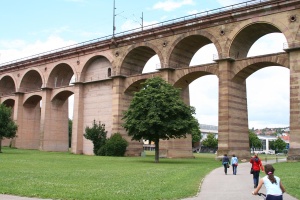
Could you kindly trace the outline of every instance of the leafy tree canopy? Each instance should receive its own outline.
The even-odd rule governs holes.
[[[253,131],[249,130],[249,144],[250,148],[261,148],[262,146],[262,144],[259,138],[258,137]]]
[[[282,152],[285,148],[286,150],[286,145],[285,141],[278,137],[275,141],[270,141],[270,148],[276,151],[277,152]]]
[[[158,162],[159,139],[181,138],[186,136],[186,134],[191,134],[195,129],[199,127],[198,121],[194,118],[195,110],[194,108],[185,104],[180,96],[180,90],[175,88],[159,77],[155,77],[145,81],[142,85],[142,89],[138,92],[135,93],[128,110],[124,112],[123,118],[124,122],[123,126],[127,131],[129,136],[132,136],[132,140],[137,140],[146,139],[144,140],[154,141],[155,145],[155,161]]]
[[[192,143],[194,143],[198,142],[202,139],[202,135],[200,130],[200,126],[196,127],[194,127],[194,130],[193,128],[191,135],[192,133]],[[199,121],[195,122],[198,123],[198,122]]]
[[[1,140],[5,138],[12,138],[16,137],[17,128],[18,128],[16,124],[11,117],[11,108],[7,107],[3,104],[0,104],[0,154],[1,152]]]
[[[206,139],[202,141],[203,146],[211,148],[217,148],[218,144],[218,140],[216,139],[214,134],[210,133],[208,134]]]

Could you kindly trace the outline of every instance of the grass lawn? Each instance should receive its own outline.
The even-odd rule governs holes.
[[[199,185],[204,176],[213,169],[220,166],[220,161],[216,161],[213,154],[195,154],[196,159],[160,159],[160,163],[154,163],[154,152],[147,152],[147,157],[104,157],[96,156],[76,155],[68,153],[54,152],[44,152],[33,150],[10,149],[4,147],[0,156],[0,167],[1,171],[0,188],[0,193],[5,194],[12,194],[21,196],[60,199],[92,200],[107,199],[178,199],[193,196],[198,192]]]
[[[279,163],[273,164],[273,165],[275,169],[275,175],[281,178],[281,180],[285,188],[289,194],[297,198],[298,199],[300,199],[300,162],[291,162],[287,163]]]
[[[34,150],[30,150],[12,149],[4,147],[0,156],[0,171],[1,175],[0,184],[0,193],[31,197],[36,197],[67,200],[71,200],[127,199],[179,199],[194,196],[198,192],[200,183],[204,176],[214,169],[221,166],[220,161],[215,161],[215,154],[194,154],[196,159],[160,159],[160,163],[154,163],[154,152],[146,152],[147,157],[104,157],[96,156],[76,155],[68,153],[54,152],[45,152]],[[281,179],[289,194],[300,199],[300,162],[295,163],[275,163],[276,173]]]
[[[273,164],[272,164],[275,169],[275,175],[281,178],[281,180],[285,188],[289,194],[297,198],[298,199],[300,199],[300,162],[281,162]],[[280,156],[272,155],[260,154],[259,157],[262,161],[273,160],[285,158],[287,156]]]

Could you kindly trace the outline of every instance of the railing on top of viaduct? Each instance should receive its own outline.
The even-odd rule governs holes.
[[[215,9],[210,10],[177,18],[170,20],[157,23],[145,26],[114,34],[115,38],[132,34],[139,32],[147,31],[161,27],[175,24],[188,21],[195,19],[199,19],[204,18],[210,16],[214,16],[220,13],[228,12],[236,10],[240,8],[245,8],[269,1],[272,5],[273,0],[253,0]],[[113,39],[113,35],[109,35],[98,38],[75,44],[52,50],[37,54],[22,58],[3,63],[0,63],[0,71],[6,69],[14,67],[13,64],[15,64],[28,60],[40,59],[44,56],[72,49],[74,49],[90,45],[96,43],[106,43],[109,39]],[[293,2],[298,0],[283,0],[285,2]]]

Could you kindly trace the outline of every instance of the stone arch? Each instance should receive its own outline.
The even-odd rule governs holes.
[[[15,102],[15,100],[10,98],[6,99],[1,103],[3,104],[7,106],[7,107],[14,108]],[[13,116],[13,111],[12,114]]]
[[[33,68],[26,71],[21,79],[19,87],[19,92],[27,92],[39,90],[43,87],[44,83],[44,79],[41,72],[37,69]]]
[[[221,47],[218,41],[213,35],[208,32],[204,31],[195,31],[185,34],[184,34],[179,37],[172,43],[171,48],[167,57],[169,67],[176,68],[184,67],[188,67],[193,57],[198,50],[202,47],[208,44],[213,43],[215,46],[218,52],[222,52]]]
[[[217,66],[213,65],[212,66],[208,66],[200,70],[196,70],[192,68],[189,68],[189,70],[181,70],[177,75],[177,77],[180,77],[175,81],[174,86],[174,87],[178,88],[182,88],[182,89],[186,88],[189,84],[198,78],[199,78],[206,75],[214,75],[218,76],[218,70]]]
[[[163,57],[159,49],[155,46],[149,43],[138,46],[132,46],[126,51],[128,52],[120,61],[120,74],[123,75],[129,75],[142,74],[143,69],[148,60],[153,56],[157,54],[161,63],[162,64]]]
[[[56,88],[61,87],[68,86],[72,77],[74,74],[74,72],[71,66],[65,63],[60,63],[53,68],[49,75],[48,80],[46,84],[46,87],[52,88]]]
[[[0,80],[0,96],[11,95],[16,92],[16,83],[14,79],[11,75],[4,75]]]
[[[69,90],[63,90],[54,94],[50,101],[48,105],[49,106],[47,110],[48,114],[47,115],[47,124],[45,124],[44,131],[43,139],[41,149],[48,151],[68,151],[71,146],[71,136],[69,139],[68,128],[68,124],[69,119],[68,114],[68,103],[69,105],[68,98],[75,93]]]
[[[26,107],[34,107],[38,105],[42,99],[43,98],[39,95],[33,95],[31,96],[27,97],[29,98],[24,99],[23,106]]]
[[[275,55],[271,58],[261,57],[254,59],[247,60],[242,62],[238,64],[238,67],[235,66],[233,69],[233,73],[234,72],[232,80],[237,83],[242,83],[252,74],[260,69],[271,66],[279,66],[287,68],[289,68],[288,58],[286,54],[285,56],[287,57]]]
[[[111,68],[112,68],[112,64],[110,60],[106,57],[102,55],[98,55],[90,58],[84,65],[80,75],[79,80],[82,82],[87,82],[101,80],[109,78],[108,75],[108,69]]]
[[[51,97],[51,102],[58,101],[63,101],[61,102],[67,101],[69,97],[73,94],[75,94],[71,91],[67,90],[62,90],[64,91],[59,91],[58,93],[54,94],[52,98]]]
[[[29,95],[23,102],[23,108],[21,113],[20,114],[21,119],[18,123],[19,127],[18,132],[18,136],[16,139],[16,147],[18,148],[33,149],[39,149],[40,143],[40,134],[41,116],[41,112],[40,101],[42,100],[42,96],[38,95],[34,94],[36,95]]]
[[[295,42],[297,46],[298,45],[300,41],[300,26],[298,26],[297,33],[296,34],[294,44]],[[289,39],[288,41],[290,41]],[[291,41],[293,41],[292,39]],[[299,19],[298,18],[298,20],[299,20]]]
[[[293,38],[291,38],[292,34],[284,24],[280,23],[274,24],[274,22],[264,21],[258,20],[254,23],[252,19],[250,23],[249,24],[249,20],[242,23],[240,26],[235,28],[229,36],[227,42],[226,41],[225,53],[227,52],[229,56],[236,59],[243,58],[247,57],[247,55],[252,45],[260,38],[265,35],[272,33],[283,33],[288,40]]]
[[[126,88],[124,92],[124,93],[129,95],[133,95],[134,92],[136,92],[140,91],[141,87],[141,84],[145,82],[147,79],[148,78],[143,78],[136,81],[132,82],[130,82],[130,83]]]

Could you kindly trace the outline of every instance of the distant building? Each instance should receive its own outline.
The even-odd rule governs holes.
[[[269,143],[271,141],[277,140],[278,136],[272,135],[275,133],[275,128],[269,128],[267,129],[256,129],[255,132],[260,140],[261,140],[263,147],[259,150],[262,151],[266,152],[270,152],[273,150],[270,150]],[[210,133],[215,134],[215,137],[218,138],[218,126],[212,125],[200,124],[200,129],[202,136],[201,142],[202,141],[206,139],[208,134]],[[289,146],[289,136],[288,131],[289,133],[289,127],[285,127],[287,128],[283,128],[283,132],[281,136],[279,136],[279,137],[287,143],[287,149]],[[263,132],[267,134],[265,135],[261,135]]]
[[[201,141],[207,138],[207,135],[210,133],[215,134],[215,137],[218,138],[218,126],[212,125],[200,124],[200,132],[201,130],[202,137]]]

